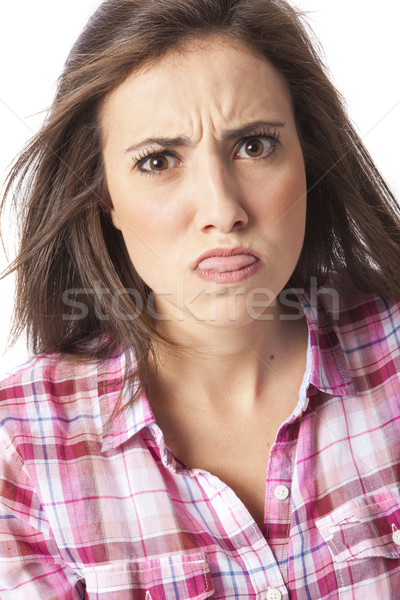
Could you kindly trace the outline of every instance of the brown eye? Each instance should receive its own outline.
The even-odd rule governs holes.
[[[255,139],[251,139],[246,145],[246,151],[249,155],[253,157],[257,157],[261,155],[264,149],[263,145],[260,140]]]
[[[140,159],[136,164],[137,167],[140,173],[148,175],[161,175],[168,171],[172,168],[178,166],[179,161],[173,154],[165,152],[166,153],[153,153],[147,156]]]
[[[240,147],[237,156],[241,159],[251,158],[255,159],[260,158],[267,158],[268,155],[272,153],[275,148],[276,144],[269,138],[264,136],[248,138]]]
[[[162,171],[168,169],[168,160],[165,156],[161,155],[156,155],[151,158],[147,161],[149,164],[149,170]]]

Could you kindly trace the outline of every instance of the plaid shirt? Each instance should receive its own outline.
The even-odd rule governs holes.
[[[236,494],[218,478],[201,469],[189,470],[168,451],[145,396],[103,431],[119,390],[115,386],[124,367],[120,355],[101,363],[70,362],[64,357],[49,355],[36,358],[4,380],[0,394],[1,449],[0,512],[0,597],[5,600],[73,600],[77,599],[142,600],[201,599],[205,598],[277,600],[362,599],[400,599],[400,410],[400,316],[398,303],[359,293],[341,295],[339,307],[334,294],[298,295],[309,324],[309,362],[298,403],[292,415],[281,425],[270,453],[266,484],[264,529],[262,533]]]

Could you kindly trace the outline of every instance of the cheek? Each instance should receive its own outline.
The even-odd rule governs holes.
[[[132,175],[129,171],[122,169],[110,159],[106,163],[106,177],[107,185],[113,208],[116,218],[121,226],[121,231],[128,228],[135,229],[138,227],[142,228],[152,224],[150,219],[156,217],[159,207],[161,194],[152,193],[147,190],[145,182],[141,185]]]
[[[277,228],[283,230],[286,228],[291,228],[296,222],[300,226],[305,222],[306,206],[306,196],[307,192],[306,183],[306,177],[302,158],[286,165],[281,170],[263,184],[262,189],[266,190],[258,194],[260,199],[259,206],[263,207],[264,213],[271,229]]]
[[[158,247],[162,245],[165,251],[165,239],[171,243],[182,235],[190,219],[187,205],[177,199],[176,194],[171,198],[163,189],[142,192],[136,188],[134,194],[128,186],[118,185],[109,185],[110,194],[114,210],[115,219],[124,237],[127,246],[135,246],[142,240],[154,247]]]
[[[263,206],[264,214],[263,218],[265,239],[275,248],[276,257],[280,256],[279,260],[291,267],[297,262],[304,240],[306,213],[306,178],[301,154],[298,159],[288,164],[267,184],[266,202],[264,197]]]
[[[304,164],[300,148],[298,148],[291,160],[287,162],[285,167],[281,173],[277,180],[277,185],[279,189],[279,193],[282,199],[282,210],[288,210],[301,206],[306,196],[306,177]]]

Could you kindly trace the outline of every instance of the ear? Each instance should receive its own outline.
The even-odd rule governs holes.
[[[111,213],[112,224],[113,222],[114,227],[120,230],[122,230],[121,229],[118,218],[114,209],[112,209],[110,215]]]

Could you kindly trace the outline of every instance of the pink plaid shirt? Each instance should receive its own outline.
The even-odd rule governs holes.
[[[39,356],[4,380],[0,394],[0,453],[0,597],[4,600],[66,600],[85,599],[128,600],[217,599],[300,600],[377,600],[400,599],[400,410],[400,320],[399,303],[360,293],[341,296],[339,308],[329,294],[299,295],[309,324],[309,361],[299,400],[294,412],[280,427],[270,454],[266,482],[264,528],[261,532],[242,502],[224,482],[203,469],[188,470],[166,447],[145,395],[131,409],[114,421],[106,434],[103,430],[119,389],[111,384],[120,378],[124,363],[120,355],[99,364],[72,363],[57,355]]]

